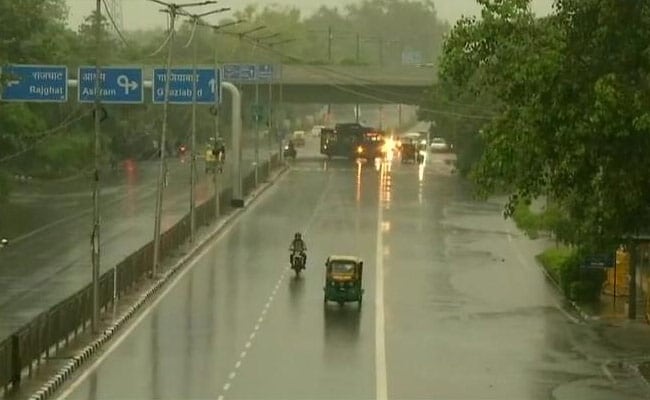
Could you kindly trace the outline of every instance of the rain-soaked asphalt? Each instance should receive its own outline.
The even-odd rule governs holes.
[[[79,290],[90,282],[91,276],[90,256],[91,200],[88,190],[67,192],[63,188],[56,194],[40,193],[20,196],[17,200],[26,204],[36,213],[49,206],[42,212],[62,212],[53,222],[46,224],[16,239],[12,237],[12,244],[0,252],[0,340],[13,333],[36,316]],[[157,165],[150,163],[134,164],[132,169],[118,172],[125,175],[122,179],[112,179],[114,184],[104,189],[102,198],[101,237],[102,244],[101,271],[109,270],[152,239],[156,189]],[[172,157],[169,161],[169,178],[163,205],[162,230],[170,227],[189,211],[189,163]],[[214,192],[214,186],[203,172],[203,161],[197,161],[198,181],[196,195],[197,204],[207,200]],[[247,174],[252,168],[253,151],[246,148],[243,153],[243,171]],[[231,186],[228,164],[220,180],[222,187]],[[267,157],[269,152],[265,149],[260,149],[260,157]]]
[[[501,217],[499,204],[473,202],[468,190],[444,162],[445,155],[433,155],[424,167],[394,163],[378,172],[372,164],[359,166],[346,162],[301,161],[207,249],[158,303],[145,313],[123,340],[115,341],[98,362],[85,369],[58,394],[67,399],[571,399],[640,399],[648,396],[645,386],[633,372],[611,367],[617,350],[563,307],[558,296],[536,266],[524,239]],[[366,292],[362,310],[356,304],[323,306],[323,261],[330,253],[358,255],[365,260],[364,281]],[[298,280],[287,269],[287,247],[294,231],[304,231],[309,251],[308,271]]]

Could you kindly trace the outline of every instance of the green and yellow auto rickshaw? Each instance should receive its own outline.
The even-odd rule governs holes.
[[[326,268],[326,277],[324,291],[324,302],[333,301],[342,305],[346,302],[357,302],[361,307],[364,290],[362,287],[363,262],[360,258],[352,256],[332,255],[327,259],[325,264]]]

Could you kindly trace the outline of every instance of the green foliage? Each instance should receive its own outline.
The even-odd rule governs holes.
[[[505,187],[515,191],[506,210],[511,215],[519,200],[548,195],[562,208],[565,218],[556,218],[555,224],[566,240],[592,249],[607,246],[632,233],[643,231],[650,223],[650,188],[647,184],[650,167],[650,96],[649,85],[650,59],[647,55],[647,38],[650,34],[650,3],[609,0],[558,0],[554,15],[536,19],[529,11],[527,0],[480,0],[483,10],[481,19],[463,19],[455,26],[444,45],[440,71],[441,82],[449,82],[479,100],[488,97],[494,97],[496,116],[483,127],[484,151],[472,175],[484,197]]]
[[[512,217],[519,229],[523,231],[532,239],[536,239],[539,235],[539,231],[545,229],[544,218],[544,214],[537,214],[532,211],[528,203],[520,200],[516,205]]]
[[[65,176],[85,170],[92,165],[92,135],[85,133],[76,133],[52,141],[48,144],[43,146],[38,146],[35,156],[43,163],[41,168],[35,169],[33,173],[36,177],[48,178]]]
[[[571,257],[575,251],[574,249],[564,246],[555,246],[547,249],[536,256],[537,259],[550,275],[555,282],[560,282],[561,269],[567,259]]]
[[[0,171],[0,204],[1,204],[7,201],[10,191],[10,183],[9,176],[5,173],[2,171]]]
[[[579,267],[583,262],[587,253],[584,249],[579,249],[562,246],[550,248],[538,255],[537,259],[546,270],[554,281],[558,283],[564,294],[571,300],[583,302],[592,302],[598,300],[605,277],[603,270],[584,270]]]

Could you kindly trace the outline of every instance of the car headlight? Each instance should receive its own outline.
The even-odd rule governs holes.
[[[359,146],[357,148],[357,153],[359,153],[359,154],[363,153],[363,147]]]

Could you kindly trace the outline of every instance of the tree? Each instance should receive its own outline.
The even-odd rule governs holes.
[[[484,128],[485,151],[473,175],[484,196],[504,187],[513,191],[507,212],[521,199],[528,199],[541,195],[549,195],[560,205],[576,228],[574,237],[587,247],[597,247],[619,241],[621,237],[643,230],[650,221],[650,188],[646,186],[650,161],[647,155],[650,149],[649,114],[647,37],[650,32],[649,5],[645,2],[622,2],[615,0],[559,0],[555,14],[545,18],[534,18],[525,0],[496,1],[480,0],[483,8],[481,21],[464,19],[457,24],[444,46],[442,76],[461,86],[474,78],[477,95],[490,90],[502,106],[497,117]]]

